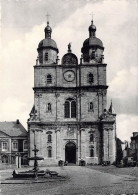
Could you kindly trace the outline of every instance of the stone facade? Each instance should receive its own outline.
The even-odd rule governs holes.
[[[63,56],[61,65],[58,64],[58,49],[55,41],[51,39],[51,34],[52,30],[48,23],[45,29],[45,38],[38,45],[39,62],[34,67],[34,105],[31,111],[28,121],[28,127],[30,143],[30,157],[33,157],[34,143],[39,150],[38,155],[44,157],[44,161],[38,162],[45,165],[50,164],[57,164],[59,160],[67,161],[70,163],[74,163],[78,164],[80,159],[84,159],[87,164],[100,164],[104,161],[109,161],[112,163],[116,157],[116,124],[115,122],[116,114],[113,114],[112,103],[108,111],[106,110],[107,102],[107,91],[108,87],[106,83],[106,69],[107,65],[103,61],[103,54],[104,48],[101,40],[95,37],[96,26],[93,26],[93,20],[89,30],[90,37],[84,41],[82,49],[82,56],[79,64],[76,56],[72,53],[70,43],[68,46],[68,53]]]

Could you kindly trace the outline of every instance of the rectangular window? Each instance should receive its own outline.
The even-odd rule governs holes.
[[[47,106],[47,111],[50,112],[51,112],[51,103],[48,103]]]
[[[49,73],[47,76],[47,84],[51,84],[52,82],[52,77]]]
[[[48,61],[48,53],[45,53],[45,61]]]
[[[67,100],[65,103],[65,118],[70,118],[70,104]]]
[[[94,157],[94,151],[91,147],[90,152],[90,157]]]
[[[2,142],[2,151],[7,151],[8,149],[8,143],[6,142]]]
[[[13,142],[13,149],[16,150],[18,149],[18,143],[17,142]]]
[[[50,147],[52,146],[48,147],[48,157],[51,158],[52,156],[52,147]]]
[[[52,151],[50,150],[48,150],[48,157],[52,157]]]
[[[73,101],[71,103],[71,118],[76,118],[76,103],[77,102]]]
[[[28,143],[25,139],[24,144],[23,150],[24,148],[24,150],[28,150]]]

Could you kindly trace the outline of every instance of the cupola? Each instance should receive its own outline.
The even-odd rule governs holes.
[[[47,25],[44,30],[45,34],[45,38],[51,38],[52,29],[49,25],[49,22],[47,22]]]
[[[56,42],[52,39],[51,40],[52,29],[49,25],[49,21],[48,20],[47,25],[44,30],[45,34],[45,39],[41,40],[38,45],[38,49],[37,49],[39,57],[39,64],[41,65],[56,64],[57,62],[58,57],[57,55],[59,51],[57,47],[57,46]]]
[[[98,38],[96,36],[96,27],[93,23],[93,21],[92,19],[91,24],[88,29],[89,33],[89,38],[88,38],[83,42],[83,46],[81,50],[81,51],[83,55],[83,62],[86,63],[102,63],[103,55],[104,48],[103,45],[102,41]]]
[[[94,36],[95,36],[96,28],[97,27],[93,24],[93,20],[92,19],[91,24],[89,27],[89,37]]]

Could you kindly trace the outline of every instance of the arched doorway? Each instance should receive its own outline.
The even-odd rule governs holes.
[[[74,143],[70,142],[66,144],[65,149],[65,161],[68,161],[68,163],[75,163],[76,165],[76,145]]]

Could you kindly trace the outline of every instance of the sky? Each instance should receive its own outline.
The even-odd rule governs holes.
[[[81,48],[85,39],[88,38],[88,28],[91,23],[92,16],[90,15],[93,13],[94,24],[97,26],[96,36],[101,39],[105,47],[104,54],[104,60],[107,65],[107,85],[109,86],[107,96],[108,102],[107,109],[112,99],[114,109],[117,115],[117,135],[122,141],[127,140],[129,141],[132,134],[132,132],[138,131],[138,22],[138,1],[134,0],[49,0],[1,0],[1,15],[0,32],[1,36],[0,45],[0,109],[0,121],[14,121],[19,118],[21,122],[27,129],[27,122],[34,100],[33,92],[34,78],[34,73],[33,66],[35,65],[37,56],[37,48],[39,43],[44,37],[44,29],[46,25],[46,14],[50,13],[50,25],[52,28],[52,37],[56,42],[59,49],[59,58],[62,59],[62,57],[67,51],[67,46],[70,41],[72,44],[72,51],[80,60],[81,52]]]

